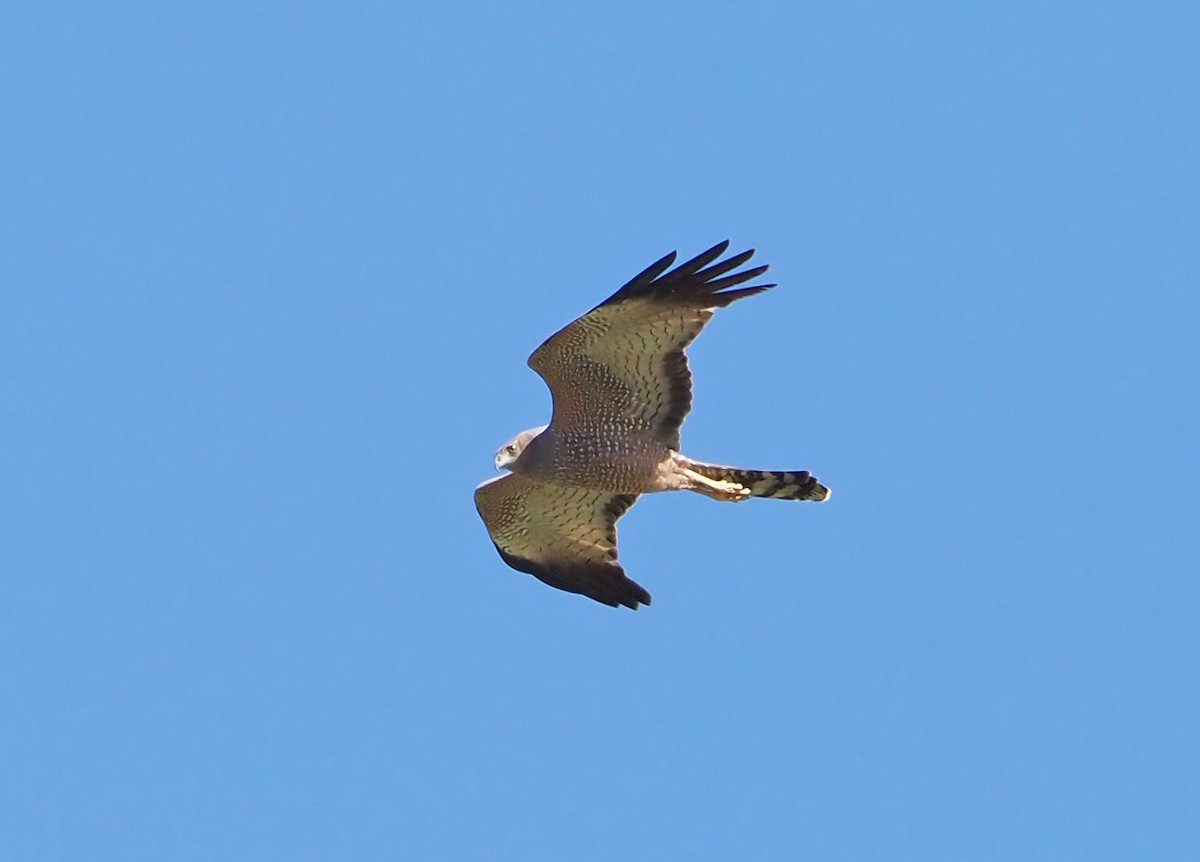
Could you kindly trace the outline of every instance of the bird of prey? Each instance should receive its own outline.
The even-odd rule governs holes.
[[[719,262],[729,245],[726,240],[673,269],[674,251],[652,264],[603,302],[550,337],[531,354],[528,363],[550,388],[553,404],[551,424],[521,432],[495,454],[495,467],[512,471],[483,483],[475,491],[475,504],[504,563],[559,589],[580,594],[610,606],[634,608],[652,602],[648,591],[628,577],[618,562],[615,524],[642,493],[679,490],[695,491],[721,501],[739,501],[752,497],[824,502],[831,493],[807,471],[748,470],[694,461],[680,453],[680,428],[692,402],[692,380],[684,350],[712,317],[714,310],[777,285],[764,284],[736,287],[765,273],[767,265],[736,271],[754,255],[753,248]]]

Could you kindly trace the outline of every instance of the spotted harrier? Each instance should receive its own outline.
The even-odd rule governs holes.
[[[648,591],[628,577],[618,562],[615,523],[643,493],[680,490],[695,491],[717,500],[735,502],[754,497],[821,502],[831,493],[807,471],[748,470],[694,461],[680,453],[680,428],[692,402],[692,379],[684,352],[718,308],[776,286],[768,283],[732,289],[765,273],[766,265],[735,272],[755,254],[752,249],[718,262],[729,246],[727,240],[673,269],[674,251],[654,263],[603,302],[556,333],[535,350],[527,362],[551,390],[553,406],[551,424],[521,432],[495,454],[495,467],[512,471],[483,483],[475,491],[475,504],[503,561],[513,568],[531,574],[552,587],[580,594],[607,605],[633,608],[652,602]]]

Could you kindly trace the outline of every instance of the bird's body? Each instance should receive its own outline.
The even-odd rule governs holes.
[[[508,465],[511,470],[532,479],[557,482],[617,493],[644,493],[667,488],[653,486],[661,482],[660,466],[671,450],[646,433],[616,437],[593,430],[561,432],[548,427],[530,441],[515,461]]]
[[[679,429],[691,406],[691,376],[684,351],[717,309],[775,285],[730,289],[765,272],[765,265],[725,276],[753,256],[752,250],[714,264],[728,246],[727,241],[666,273],[675,256],[670,254],[642,272],[613,296],[551,337],[534,352],[529,362],[551,388],[555,407],[551,424],[521,432],[496,454],[496,466],[512,473],[481,484],[475,491],[476,505],[503,560],[549,584],[617,607],[651,603],[649,593],[626,577],[617,559],[615,523],[642,493],[689,489],[719,500],[736,501],[753,496],[822,502],[830,492],[806,471],[755,471],[696,462],[679,453]]]

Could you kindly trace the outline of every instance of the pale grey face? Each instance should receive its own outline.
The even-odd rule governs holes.
[[[522,432],[514,437],[498,451],[495,457],[495,466],[498,471],[507,467],[517,460],[530,442],[549,426],[540,426]]]

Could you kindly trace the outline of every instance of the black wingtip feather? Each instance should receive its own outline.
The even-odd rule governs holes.
[[[679,266],[676,272],[683,273],[698,273],[707,266],[722,255],[729,247],[730,243],[728,239],[721,242]]]
[[[751,259],[755,253],[755,249],[750,249],[728,259],[707,267],[699,275],[703,277],[710,282],[717,277],[735,269]],[[755,275],[768,268],[765,265],[754,270]]]
[[[724,306],[735,300],[774,286],[756,286],[738,291],[725,290],[755,278],[768,271],[768,265],[761,265],[739,273],[726,274],[749,261],[755,253],[754,248],[743,251],[724,261],[716,262],[729,249],[730,241],[725,240],[667,272],[677,255],[673,252],[665,256],[644,270],[605,301],[601,306],[634,298],[651,298],[671,301],[714,300],[716,305]]]
[[[713,293],[745,282],[753,279],[761,275],[767,271],[769,267],[765,264],[754,268],[720,278],[707,281],[706,285]]]
[[[677,257],[677,251],[671,251],[629,280],[617,293],[631,291],[650,284],[669,268]]]

